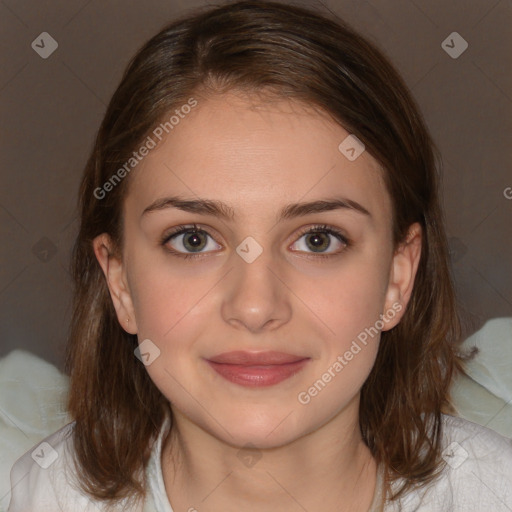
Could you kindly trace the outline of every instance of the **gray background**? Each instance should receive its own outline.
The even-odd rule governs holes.
[[[2,122],[0,208],[0,357],[17,348],[27,349],[61,368],[70,315],[71,283],[67,270],[71,246],[77,227],[75,206],[80,175],[107,104],[127,63],[137,48],[177,14],[183,14],[188,8],[214,2],[200,1],[135,1],[63,0],[43,3],[32,0],[0,0],[1,51],[0,104]],[[512,241],[510,235],[512,200],[507,200],[503,192],[512,185],[512,0],[396,0],[333,0],[323,2],[295,2],[332,10],[380,46],[400,70],[419,103],[444,160],[443,192],[456,281],[469,334],[492,317],[512,316]],[[48,32],[58,43],[58,49],[47,59],[42,59],[30,45],[43,32]],[[455,30],[470,44],[467,50],[454,60],[440,45]]]

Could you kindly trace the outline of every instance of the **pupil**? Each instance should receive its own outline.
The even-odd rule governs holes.
[[[316,233],[310,235],[307,240],[309,247],[315,249],[326,249],[330,246],[330,241],[328,237],[322,240],[322,236],[326,235],[322,233]]]
[[[185,246],[190,246],[190,248],[195,249],[196,249],[201,246],[202,242],[201,237],[200,237],[198,232],[194,232],[189,235],[184,239],[185,243]]]

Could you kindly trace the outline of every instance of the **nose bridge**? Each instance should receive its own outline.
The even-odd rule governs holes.
[[[232,256],[234,268],[230,273],[225,284],[226,288],[222,305],[222,315],[225,321],[238,327],[242,326],[252,331],[257,331],[269,326],[276,327],[288,321],[291,315],[291,309],[287,289],[278,277],[280,265],[273,257],[271,249],[265,249],[255,240],[249,237],[241,242]]]

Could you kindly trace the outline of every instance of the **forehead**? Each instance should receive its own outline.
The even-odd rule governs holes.
[[[238,217],[276,211],[284,204],[337,196],[342,196],[362,204],[377,215],[389,217],[391,208],[390,201],[383,182],[382,170],[377,161],[365,150],[354,160],[349,160],[340,147],[345,148],[349,132],[325,114],[295,100],[277,99],[270,101],[254,96],[229,93],[206,98],[197,98],[197,106],[178,121],[162,139],[157,145],[142,161],[133,174],[126,201],[126,207],[142,212],[147,205],[161,197],[179,195],[191,198],[198,197],[218,200],[232,206]]]

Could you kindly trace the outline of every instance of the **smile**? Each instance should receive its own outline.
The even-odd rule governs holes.
[[[262,387],[275,385],[291,377],[301,371],[311,358],[288,356],[276,357],[276,353],[251,354],[245,353],[232,352],[230,353],[221,355],[206,361],[215,372],[227,380],[236,384],[247,387]],[[286,361],[288,362],[279,362],[280,360]]]

